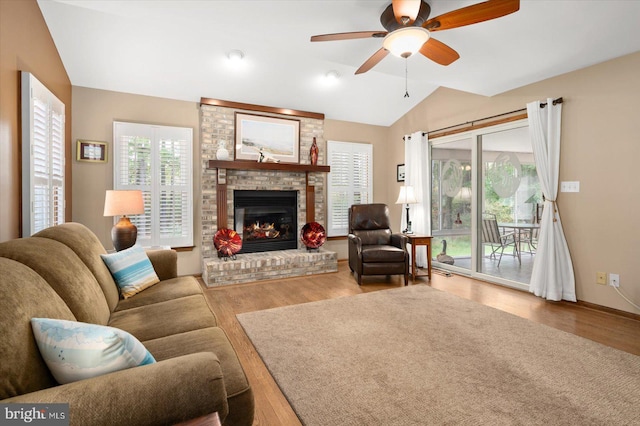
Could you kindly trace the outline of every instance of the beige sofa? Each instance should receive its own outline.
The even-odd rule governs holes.
[[[161,282],[128,299],[120,299],[116,284],[100,256],[105,250],[95,235],[86,227],[77,223],[68,223],[41,231],[34,236],[0,243],[0,403],[64,402],[70,404],[71,425],[149,425],[172,424],[217,412],[224,425],[252,425],[254,406],[252,391],[234,350],[207,303],[200,285],[193,276],[177,277],[177,252],[169,250],[147,252]],[[57,384],[39,353],[30,324],[32,317],[56,318],[111,326],[125,330],[139,339],[158,362],[64,385]]]

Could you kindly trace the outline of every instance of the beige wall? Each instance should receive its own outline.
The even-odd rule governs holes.
[[[391,181],[395,182],[395,165],[392,174],[387,164],[390,151],[402,149],[400,143],[393,146],[389,142],[389,128],[364,124],[326,119],[324,129],[324,139],[333,141],[369,143],[373,145],[373,168],[375,172],[373,176],[373,202],[385,202],[389,197],[389,192],[391,185]],[[324,247],[338,253],[338,259],[348,259],[348,249],[346,239],[328,241]],[[390,205],[391,209],[395,206]]]
[[[440,88],[391,127],[389,134],[390,144],[398,143],[403,135],[419,130],[430,131],[522,108],[530,101],[563,96],[562,135],[560,181],[580,181],[580,193],[560,193],[557,200],[575,271],[577,296],[579,300],[636,313],[640,312],[622,299],[611,287],[595,284],[596,271],[619,273],[622,291],[638,304],[640,300],[640,270],[637,266],[640,238],[640,222],[636,217],[640,209],[640,185],[634,173],[640,158],[640,120],[637,115],[640,104],[640,52],[523,87],[489,98],[444,88]],[[402,162],[403,152],[390,151],[388,168]],[[385,200],[390,203],[393,197]]]
[[[66,124],[65,128],[67,148],[66,187],[67,221],[71,218],[72,199],[71,194],[71,156],[70,152],[71,130],[71,111],[72,105],[71,84],[38,6],[36,0],[0,0],[0,241],[21,237],[21,193],[21,177],[20,92],[20,71],[30,72],[60,99],[66,105]]]
[[[199,181],[201,162],[199,158],[200,149],[199,108],[198,103],[180,101],[93,89],[73,86],[73,114],[74,118],[72,132],[75,158],[75,142],[79,139],[108,142],[108,163],[90,163],[73,161],[73,193],[74,197],[73,220],[84,224],[96,233],[105,247],[112,247],[110,232],[113,225],[113,218],[103,216],[105,190],[113,188],[113,121],[125,121],[193,128],[194,140],[194,230],[201,229],[200,218],[200,186],[195,184]],[[178,270],[179,274],[197,274],[201,273],[199,238],[196,234],[194,238],[196,246],[193,251],[179,253]]]

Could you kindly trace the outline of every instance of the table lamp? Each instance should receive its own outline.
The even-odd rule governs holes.
[[[417,200],[415,196],[414,188],[411,186],[401,186],[400,191],[396,204],[406,204],[406,218],[407,228],[401,232],[409,234],[413,233],[411,229],[411,224],[409,214],[409,204],[416,204]]]
[[[119,222],[112,227],[111,234],[113,244],[116,251],[120,251],[135,245],[137,238],[137,228],[129,219],[126,215],[139,214],[144,213],[144,202],[141,190],[107,190],[105,198],[104,216],[121,216]]]

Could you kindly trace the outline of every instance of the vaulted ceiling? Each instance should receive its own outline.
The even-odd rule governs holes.
[[[311,35],[356,31],[383,30],[379,17],[391,0],[330,1],[324,0],[271,1],[171,0],[37,0],[73,85],[198,102],[203,97],[323,113],[327,118],[387,126],[392,124],[440,86],[491,96],[525,85],[640,50],[640,1],[592,0],[522,0],[519,12],[501,18],[469,26],[432,33],[433,37],[449,45],[460,54],[460,59],[448,66],[439,65],[418,54],[406,60],[390,55],[366,74],[354,75],[355,70],[382,45],[382,40],[377,38],[311,43]],[[429,0],[432,17],[479,1]],[[232,50],[241,50],[245,55],[240,67],[233,67],[226,55]],[[325,77],[328,71],[337,71],[339,78],[330,84]],[[404,97],[406,83],[410,97]]]

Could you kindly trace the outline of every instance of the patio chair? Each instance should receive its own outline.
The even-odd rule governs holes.
[[[521,265],[521,259],[515,232],[501,233],[497,220],[495,215],[490,213],[483,213],[482,222],[482,229],[483,245],[490,245],[492,251],[488,258],[496,259],[496,252],[500,249],[500,256],[498,259],[498,267],[499,267],[505,248],[512,247],[514,255],[517,256],[519,262]]]

